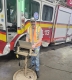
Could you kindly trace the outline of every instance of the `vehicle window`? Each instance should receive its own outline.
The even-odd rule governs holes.
[[[16,7],[17,3],[16,5],[16,0],[7,0],[7,21],[13,23],[15,21],[16,23],[17,12]]]
[[[43,9],[42,20],[47,21],[52,21],[53,13],[53,7],[52,7],[45,5],[44,4]]]
[[[25,17],[29,19],[34,16],[35,11],[36,12],[39,13],[40,5],[39,3],[32,0],[26,0],[25,3]]]
[[[2,10],[2,0],[0,0],[0,13]]]
[[[7,21],[8,23],[12,23],[12,26],[8,26],[8,32],[17,32],[17,1],[15,0],[6,0],[7,2]]]

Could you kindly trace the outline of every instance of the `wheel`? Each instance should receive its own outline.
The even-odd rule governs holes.
[[[72,38],[71,40],[71,45],[72,43]]]
[[[18,45],[19,47],[19,42],[17,42],[16,47],[14,48],[14,52],[16,55],[17,49]],[[20,40],[25,41],[26,39],[26,35],[25,35],[18,40]],[[26,57],[24,57],[20,55],[19,54],[19,59],[22,60],[25,58]],[[22,49],[21,48],[21,50],[22,50]]]
[[[17,50],[18,45],[19,47],[19,42],[17,42],[16,47],[15,45],[14,52],[18,51]],[[18,40],[20,40],[25,41],[26,39],[26,35],[25,35]]]

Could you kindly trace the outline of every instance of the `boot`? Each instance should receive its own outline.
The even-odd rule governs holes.
[[[37,76],[38,79],[39,77],[39,71],[35,71]]]

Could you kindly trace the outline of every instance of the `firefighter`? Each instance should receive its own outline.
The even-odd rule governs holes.
[[[32,44],[32,49],[34,50],[34,54],[38,54],[37,55],[36,57],[31,57],[31,64],[29,68],[31,69],[34,65],[35,67],[35,71],[37,75],[37,78],[39,78],[39,65],[40,67],[39,61],[40,47],[42,42],[43,32],[41,28],[42,27],[36,26],[36,20],[33,18],[31,18],[30,23],[31,21],[31,26],[28,28],[27,33],[26,40],[27,42],[31,42]]]

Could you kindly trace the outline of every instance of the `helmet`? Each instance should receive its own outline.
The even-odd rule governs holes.
[[[33,16],[30,20],[32,23],[32,21],[36,21],[34,17]]]

